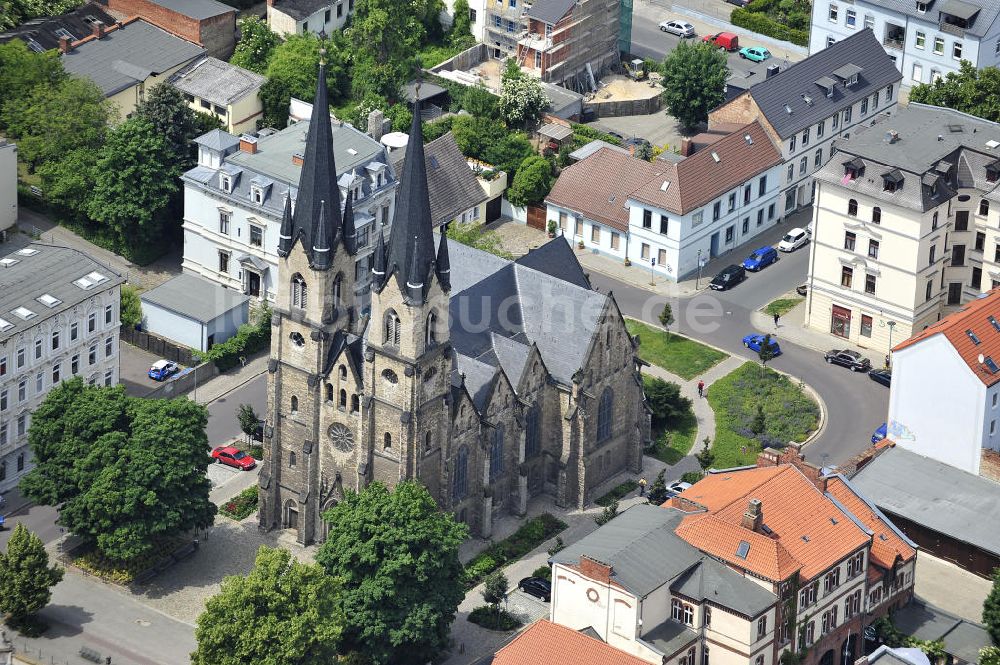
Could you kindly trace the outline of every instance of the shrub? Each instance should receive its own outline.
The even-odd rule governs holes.
[[[218,512],[236,521],[241,521],[256,511],[258,507],[259,495],[257,486],[251,486],[240,492],[237,496],[220,506]]]
[[[467,620],[490,630],[507,631],[519,628],[522,624],[518,619],[506,611],[502,610],[496,612],[492,607],[484,605],[476,608],[470,612]]]
[[[631,492],[639,487],[638,483],[634,479],[630,479],[617,486],[607,493],[594,501],[597,505],[605,507],[617,502]]]
[[[240,358],[254,353],[269,346],[271,334],[271,315],[270,308],[264,305],[257,315],[257,322],[241,325],[235,335],[227,340],[215,345],[207,352],[195,351],[194,355],[198,362],[214,362],[220,371],[225,371],[239,364]]]
[[[527,521],[513,534],[505,540],[490,544],[487,549],[476,556],[466,565],[463,575],[463,580],[468,587],[475,586],[488,574],[508,563],[520,558],[540,545],[541,543],[567,528],[566,524],[548,513],[544,513]]]
[[[262,460],[263,456],[263,446],[259,444],[251,444],[249,447],[248,453],[252,457],[257,460]]]
[[[701,480],[704,476],[703,472],[694,471],[684,472],[681,477],[681,481],[693,484]]]
[[[598,526],[602,526],[608,523],[618,515],[619,502],[616,500],[606,507],[599,516],[595,518],[595,522]]]
[[[551,579],[551,567],[548,565],[538,566],[532,573],[531,576],[549,580]]]
[[[792,28],[785,24],[778,22],[762,12],[754,11],[752,5],[747,8],[737,8],[732,11],[730,19],[732,24],[783,41],[788,41],[801,46],[808,46],[809,40],[809,34],[808,30]]]

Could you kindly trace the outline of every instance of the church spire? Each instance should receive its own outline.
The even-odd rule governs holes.
[[[376,244],[373,252],[372,275],[372,287],[376,292],[380,291],[385,282],[386,262],[386,253],[383,230],[380,228],[376,231],[377,237]]]
[[[285,195],[283,213],[279,234],[278,254],[282,257],[287,257],[290,252],[293,242],[293,227],[291,201],[291,194],[288,190]]]
[[[347,194],[344,208],[342,225],[343,231],[343,240],[346,251],[351,256],[355,256],[357,249],[357,231],[355,226],[353,208],[353,191],[349,189]]]
[[[312,253],[312,259],[311,264],[314,269],[321,270],[325,270],[329,268],[331,264],[331,248],[326,209],[326,202],[321,200],[313,238]]]
[[[406,281],[406,295],[409,302],[413,304],[422,304],[424,300],[424,292],[425,280],[429,271],[425,269],[418,251],[419,242],[419,238],[414,235],[414,249],[410,256],[410,263],[409,270]]]
[[[439,245],[435,265],[435,269],[436,275],[443,291],[450,292],[450,261],[448,247],[448,242],[445,227],[441,228]]]

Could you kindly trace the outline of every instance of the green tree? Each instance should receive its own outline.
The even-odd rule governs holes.
[[[416,17],[423,29],[422,44],[440,44],[445,36],[445,30],[440,18],[447,8],[442,0],[414,0],[412,4]]]
[[[644,379],[644,390],[647,402],[650,408],[654,422],[661,427],[668,426],[690,413],[692,406],[691,400],[681,395],[680,388],[678,384],[647,375]]]
[[[524,75],[518,70],[516,74],[511,70],[511,62],[516,69],[516,62],[512,59],[508,59],[508,65],[502,77],[498,108],[500,116],[509,127],[521,127],[525,128],[537,122],[549,104],[538,79]]]
[[[345,621],[340,581],[326,574],[319,565],[299,563],[287,550],[261,546],[250,574],[228,576],[223,580],[220,592],[208,600],[204,612],[198,617],[196,631],[197,649],[191,656],[192,665],[320,665],[338,662],[337,656]],[[234,637],[234,627],[239,629]]]
[[[4,590],[0,597],[0,615],[7,615],[16,626],[32,619],[36,614],[48,604],[51,598],[51,590],[63,577],[64,571],[57,566],[50,567],[48,554],[41,539],[19,522],[15,528],[7,545],[6,553],[0,552],[0,587]]]
[[[345,650],[365,653],[374,665],[423,662],[433,659],[447,646],[456,609],[466,593],[461,583],[462,569],[457,550],[467,534],[467,528],[440,510],[426,488],[417,482],[405,481],[391,491],[377,481],[358,492],[347,491],[344,499],[323,515],[329,526],[329,533],[315,559],[330,575],[343,579],[343,595],[347,621],[344,632]]]
[[[711,467],[715,460],[715,455],[711,449],[711,440],[708,436],[703,439],[703,446],[701,451],[695,455],[697,461],[703,472],[707,471]]]
[[[80,0],[8,0],[0,3],[0,31],[15,27],[28,20],[39,17],[60,15],[82,4]]]
[[[668,494],[665,479],[665,469],[661,469],[648,491],[648,504],[661,505],[668,500]]]
[[[40,177],[43,190],[47,201],[61,208],[78,221],[86,218],[89,200],[94,187],[94,151],[88,147],[74,150],[66,154],[62,158],[42,163],[36,171]]]
[[[958,72],[951,72],[929,84],[921,84],[913,87],[910,92],[910,101],[951,108],[995,122],[1000,122],[1000,70],[995,66],[979,69],[964,59]]]
[[[123,284],[120,293],[120,318],[122,325],[128,328],[132,328],[142,322],[142,315],[141,302],[138,290],[135,287],[128,284]]]
[[[978,665],[1000,665],[1000,647],[994,646],[990,646],[984,648],[979,651]]]
[[[497,570],[487,576],[484,580],[484,587],[481,594],[485,602],[493,607],[494,610],[498,615],[500,610],[499,605],[505,599],[508,592],[509,584],[507,577],[499,570]]]
[[[230,59],[230,63],[259,74],[265,74],[274,51],[281,43],[280,37],[271,30],[266,21],[255,15],[249,15],[239,21],[240,38]]]
[[[469,86],[463,91],[461,99],[461,107],[474,116],[482,118],[490,118],[495,116],[497,107],[499,101],[498,97],[491,92],[480,83],[475,84],[477,85]],[[461,2],[465,0],[457,0]]]
[[[618,515],[619,501],[615,500],[609,505],[604,508],[600,515],[593,519],[598,526],[602,526],[613,520]]]
[[[147,121],[164,140],[166,152],[169,158],[162,161],[171,167],[176,178],[195,165],[191,141],[199,135],[200,129],[196,114],[190,108],[178,89],[164,82],[153,87],[137,107],[135,115]]]
[[[766,424],[767,426],[766,417],[762,405],[758,404],[755,414],[750,424],[749,428],[752,433],[756,435],[763,434],[766,430]]]
[[[758,356],[761,363],[762,371],[766,366],[766,364],[772,360],[776,356],[774,349],[771,344],[771,334],[766,334],[761,342]]]
[[[26,496],[37,503],[57,507],[60,524],[115,561],[128,561],[155,550],[162,538],[212,524],[216,510],[209,498],[210,483],[205,475],[210,460],[206,435],[207,409],[187,399],[149,400],[127,397],[122,386],[106,387],[86,386],[78,376],[53,388],[33,415],[28,439],[37,466],[22,478],[20,487]]]
[[[555,181],[554,169],[552,163],[547,159],[538,155],[533,155],[526,158],[519,166],[512,183],[505,194],[512,205],[521,207],[542,202],[551,189]]]
[[[345,31],[354,53],[354,67],[352,83],[352,94],[355,99],[362,99],[366,94],[373,93],[389,99],[397,99],[400,87],[412,77],[416,70],[416,57],[428,31],[423,21],[426,17],[421,8],[426,9],[432,2],[400,2],[396,0],[357,0],[351,24]]]
[[[347,80],[347,48],[343,37],[339,31],[322,41],[315,33],[289,36],[287,40],[275,49],[266,71],[267,80],[261,88],[260,95],[264,112],[264,125],[281,128],[287,124],[289,103],[292,96],[311,103],[314,99],[317,81],[321,47],[327,50],[326,78],[331,104],[337,104],[343,97],[342,92]]]
[[[982,614],[982,620],[995,643],[1000,644],[1000,568],[993,570],[993,584],[990,592],[984,602]]]
[[[237,417],[241,430],[247,437],[248,442],[256,430],[259,423],[259,418],[254,410],[252,404],[244,403],[238,407],[237,413]]]
[[[500,235],[495,231],[485,231],[481,223],[471,222],[467,223],[453,222],[448,225],[447,238],[509,260],[513,260],[513,255],[503,248]]]
[[[476,40],[472,33],[472,26],[470,8],[467,0],[455,0],[453,7],[453,20],[449,36],[449,40],[454,47],[462,49],[468,48],[475,44]]]
[[[675,321],[670,302],[664,304],[663,308],[658,316],[660,323],[664,328],[669,330],[669,328]]]
[[[12,39],[4,43],[0,43],[0,90],[5,91],[0,99],[0,111],[5,104],[14,103],[26,97],[38,86],[52,87],[61,83],[66,77],[57,49],[41,53],[37,53],[29,49],[21,39]],[[5,124],[2,112],[0,112],[0,129],[5,129]],[[0,9],[0,16],[5,13]],[[4,4],[0,2],[1,9]]]
[[[676,118],[686,130],[690,131],[700,123],[706,121],[709,110],[719,105],[724,99],[724,90],[728,72],[725,53],[708,44],[689,44],[682,41],[664,61],[663,88],[662,97],[670,114]]]

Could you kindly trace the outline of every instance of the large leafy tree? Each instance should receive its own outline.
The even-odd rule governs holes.
[[[87,203],[94,187],[94,152],[92,148],[86,147],[71,151],[59,159],[42,163],[37,169],[47,201],[58,206],[64,211],[79,220],[87,217]]]
[[[951,108],[995,122],[1000,122],[1000,69],[994,66],[979,69],[968,61],[962,60],[959,72],[950,72],[944,77],[929,84],[921,84],[912,88],[909,97],[910,101]]]
[[[724,52],[708,44],[690,44],[683,42],[664,60],[662,82],[664,89],[662,96],[670,114],[674,116],[687,131],[707,120],[709,110],[719,105],[724,99],[725,82],[728,76],[728,69]]]
[[[993,584],[990,592],[984,602],[982,614],[982,620],[995,643],[1000,645],[1000,568],[996,568],[993,573]]]
[[[240,38],[230,59],[230,63],[259,74],[265,74],[269,63],[274,51],[281,42],[280,38],[272,31],[265,21],[255,15],[249,15],[239,21]]]
[[[472,33],[472,25],[470,8],[468,0],[455,0],[453,7],[453,20],[449,35],[449,39],[452,45],[457,48],[467,48],[477,43]]]
[[[36,86],[55,86],[66,77],[57,51],[38,53],[31,51],[21,39],[13,39],[5,43],[0,43],[0,90],[4,91],[0,101],[0,111],[4,105],[20,100],[29,95]],[[0,112],[0,129],[5,128],[5,122]]]
[[[170,165],[176,178],[195,164],[191,141],[199,135],[200,128],[196,114],[188,105],[179,90],[164,82],[153,87],[136,109],[135,115],[149,123],[164,140],[166,150],[164,163]]]
[[[82,4],[80,0],[0,0],[0,31],[15,27],[26,21],[37,17],[58,15],[66,12]]]
[[[522,73],[513,59],[509,59],[508,64],[502,76],[498,107],[501,118],[511,127],[526,127],[537,122],[549,104],[548,100],[543,91],[539,80]]]
[[[354,66],[352,86],[352,94],[355,99],[362,99],[370,93],[392,100],[399,98],[399,89],[416,71],[416,55],[427,34],[426,24],[421,20],[426,20],[428,2],[421,0],[412,3],[395,0],[358,0],[351,24],[345,31],[354,53]]]
[[[345,619],[339,580],[326,574],[319,565],[299,563],[287,550],[262,546],[258,552],[254,567],[247,576],[237,575],[226,577],[218,594],[207,601],[205,610],[197,620],[196,637],[198,645],[191,658],[193,665],[331,665],[337,662],[337,654]]]
[[[7,545],[6,553],[0,552],[0,589],[4,589],[0,596],[0,616],[7,615],[17,624],[28,620],[47,605],[51,597],[51,588],[61,581],[64,572],[61,568],[49,566],[49,556],[41,540],[20,522],[15,528]]]
[[[134,286],[127,284],[122,284],[120,292],[120,319],[123,326],[130,328],[142,322],[142,314],[141,301],[139,292]]]
[[[321,47],[326,49],[327,72],[327,83],[331,103],[337,103],[342,97],[341,91],[346,87],[349,58],[344,37],[338,32],[322,42],[319,37],[312,33],[291,36],[275,50],[267,69],[267,80],[261,89],[260,94],[264,110],[264,125],[282,128],[287,124],[289,102],[292,97],[312,102],[315,96]]]
[[[644,379],[644,390],[647,402],[651,410],[653,419],[659,426],[670,426],[691,413],[692,403],[690,399],[681,395],[680,386],[676,383],[665,381],[657,377],[646,375]]]
[[[342,502],[323,515],[330,527],[329,535],[315,558],[330,575],[343,579],[346,622],[344,637],[346,649],[364,654],[376,665],[428,662],[446,647],[457,607],[464,595],[457,549],[467,534],[467,527],[454,521],[451,515],[441,512],[426,488],[415,481],[399,483],[392,492],[380,483],[374,483],[358,493],[348,491]]]
[[[169,400],[145,400],[127,397],[122,386],[106,387],[85,386],[79,376],[52,389],[34,413],[28,439],[38,465],[21,480],[21,489],[33,501],[58,508],[60,524],[96,547],[109,558],[125,562],[153,551],[163,537],[212,524],[216,508],[208,499],[210,484],[205,474],[210,460],[206,435],[207,413],[204,407],[184,398]]]
[[[555,181],[553,165],[548,159],[538,155],[532,155],[523,160],[518,169],[511,185],[507,191],[508,200],[514,205],[521,207],[531,204],[538,204],[547,196]]]

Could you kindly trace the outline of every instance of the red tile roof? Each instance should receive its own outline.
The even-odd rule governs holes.
[[[870,505],[839,477],[833,477],[828,482],[827,491],[855,517],[873,532],[870,561],[884,569],[892,568],[898,556],[905,562],[916,556],[916,550],[881,518]]]
[[[646,661],[572,629],[542,619],[533,624],[495,654],[491,665],[534,665],[542,663],[546,665],[649,665]]]
[[[991,360],[1000,368],[1000,332],[989,320],[990,315],[1000,324],[1000,288],[996,288],[967,304],[964,308],[945,317],[938,322],[894,347],[893,352],[909,347],[937,334],[943,334],[977,377],[988,387],[1000,382],[1000,371],[994,373],[985,362],[979,362],[979,355]],[[978,345],[966,332],[971,331],[979,341]]]

